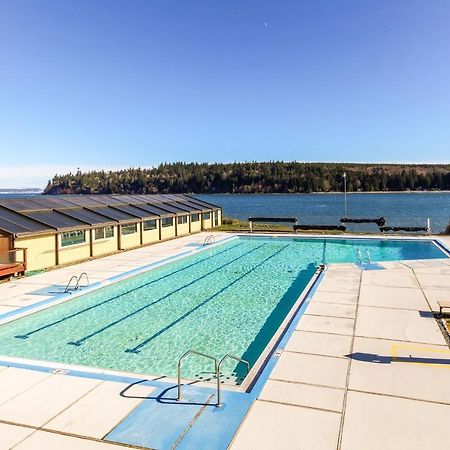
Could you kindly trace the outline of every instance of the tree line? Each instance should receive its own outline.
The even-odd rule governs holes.
[[[211,163],[165,163],[153,168],[132,168],[115,171],[95,171],[71,173],[63,175],[56,175],[49,181],[45,190],[45,194],[63,194],[67,193],[88,194],[142,194],[165,193],[292,193],[337,192],[343,190],[343,174],[346,173],[348,191],[374,192],[378,191],[433,190],[450,190],[450,165],[423,165],[361,164],[275,162]]]

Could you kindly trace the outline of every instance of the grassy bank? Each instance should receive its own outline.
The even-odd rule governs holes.
[[[222,225],[214,229],[215,231],[242,232],[249,232],[249,225],[248,221],[242,221],[237,219],[224,217],[223,220]],[[253,232],[293,232],[293,227],[291,226],[279,224],[253,223],[252,228]],[[333,234],[343,234],[339,231],[309,230],[306,231],[298,231],[299,234],[304,233]]]

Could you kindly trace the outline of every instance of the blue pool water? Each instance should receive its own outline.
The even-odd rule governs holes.
[[[277,237],[241,237],[171,263],[6,324],[0,327],[1,354],[3,355],[155,375],[175,376],[178,358],[187,350],[194,349],[220,358],[227,353],[232,353],[254,364],[308,283],[320,263],[355,262],[357,250],[370,252],[372,261],[411,259],[441,258],[446,257],[432,242],[347,239],[304,239]],[[186,359],[184,374],[187,378],[210,378],[209,362],[197,357]],[[231,363],[224,370],[224,382],[240,383],[244,374]]]

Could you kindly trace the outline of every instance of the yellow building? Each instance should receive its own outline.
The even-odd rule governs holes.
[[[26,249],[26,270],[36,270],[79,261],[186,235],[213,228],[222,223],[222,212],[220,207],[186,195],[62,195],[58,196],[38,196],[30,198],[5,199],[0,201],[0,265],[2,255],[7,255],[10,260],[14,249]]]

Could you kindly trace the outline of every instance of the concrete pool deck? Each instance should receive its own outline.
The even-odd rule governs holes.
[[[450,298],[450,259],[379,263],[384,270],[362,270],[353,264],[329,265],[318,287],[257,400],[253,402],[231,445],[233,449],[273,448],[294,449],[430,449],[449,447],[444,431],[450,420],[450,351],[431,313],[437,310],[437,299]],[[132,384],[126,380],[68,376],[63,371],[31,369],[4,364],[0,368],[0,449],[29,449],[52,448],[83,449],[124,448],[123,444],[107,441],[111,432],[155,393],[155,387],[143,384]],[[29,277],[0,285],[0,315],[52,298],[49,290],[66,284],[71,275],[86,271],[92,282],[101,282],[122,273],[197,249],[210,232],[182,238]],[[215,233],[217,242],[231,235],[223,233]],[[450,238],[438,238],[449,247]]]

